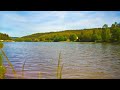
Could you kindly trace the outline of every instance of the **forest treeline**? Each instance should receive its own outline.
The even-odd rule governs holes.
[[[84,30],[70,30],[55,32],[39,33],[34,34],[26,36],[19,38],[14,39],[17,41],[24,42],[22,41],[29,42],[55,42],[66,41],[70,42],[68,41],[81,42],[120,42],[120,23],[115,22],[115,23],[110,26],[112,27],[108,27],[108,26],[109,25],[105,24],[100,28],[82,29]]]
[[[0,33],[0,40],[11,40],[11,39],[8,34]]]
[[[114,22],[116,23],[112,24],[109,28],[107,24],[105,24],[100,28],[82,29],[84,30],[68,30],[56,32],[51,32],[41,33],[37,33],[30,35],[25,36],[17,38],[12,38],[8,36],[10,35],[6,34],[0,33],[0,40],[9,40],[13,39],[14,41],[21,42],[60,42],[62,41],[69,42],[73,41],[71,42],[120,42],[120,23]]]

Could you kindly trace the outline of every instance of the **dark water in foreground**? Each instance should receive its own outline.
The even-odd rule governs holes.
[[[24,75],[25,73],[25,78],[29,78],[34,79],[39,78],[38,76],[40,72],[41,78],[47,78],[49,79],[56,78],[56,71],[58,60],[59,54],[61,50],[62,63],[64,63],[63,71],[62,74],[62,78],[72,78],[77,79],[75,78],[82,79],[101,79],[105,78],[116,79],[120,78],[120,45],[111,44],[91,43],[84,43],[68,42],[70,43],[62,42],[7,42],[3,43],[5,44],[4,50],[10,60],[14,66],[18,74],[21,75],[22,66],[24,61],[26,60],[25,68]],[[11,74],[10,70],[10,68],[6,75],[10,76],[14,74]],[[5,64],[7,65],[7,63],[5,60]]]

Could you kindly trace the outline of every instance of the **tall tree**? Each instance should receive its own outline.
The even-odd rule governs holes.
[[[110,29],[109,29],[107,24],[104,24],[102,28],[102,34],[101,35],[103,43],[104,42],[108,42],[109,41],[111,36],[110,31]]]
[[[120,41],[120,30],[119,23],[118,25],[116,21],[113,25],[112,23],[110,30],[111,28],[111,40],[112,42],[116,42]]]
[[[96,32],[96,30],[93,30],[92,39],[93,43],[94,42],[97,40],[99,40],[99,38]]]

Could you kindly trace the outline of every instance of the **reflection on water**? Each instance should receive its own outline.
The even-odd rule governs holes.
[[[91,43],[81,42],[82,43],[71,42],[67,43],[63,42],[6,42],[5,45],[4,50],[20,76],[21,74],[22,66],[24,61],[27,60],[26,62],[25,69],[25,78],[38,78],[38,73],[41,72],[42,74],[42,78],[47,78],[51,79],[52,78],[56,78],[56,71],[59,54],[60,50],[62,54],[62,63],[64,63],[63,72],[62,76],[64,77],[62,78],[69,78],[88,79],[94,79],[99,78],[97,79],[108,78],[120,78],[120,45],[108,44],[95,43]],[[10,69],[9,72],[6,74],[10,74],[11,73]],[[7,62],[4,63],[7,64]]]

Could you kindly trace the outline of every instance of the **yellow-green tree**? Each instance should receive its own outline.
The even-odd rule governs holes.
[[[108,42],[110,39],[111,38],[110,29],[109,29],[107,24],[104,24],[102,28],[102,34],[101,35],[103,43],[104,42]]]
[[[71,34],[69,38],[70,40],[71,41],[75,41],[79,38],[78,37],[76,34],[72,34],[72,36]]]

